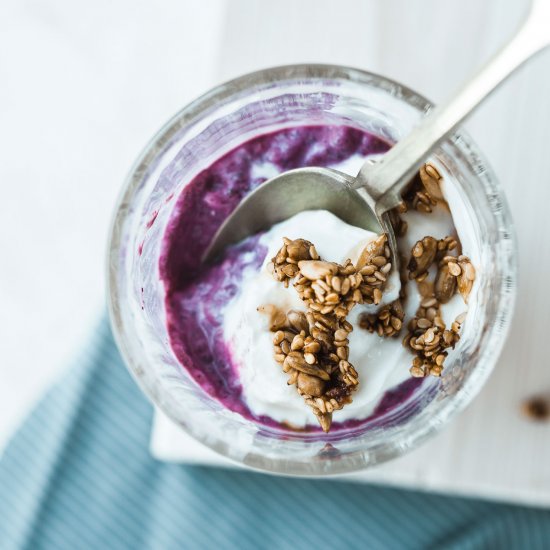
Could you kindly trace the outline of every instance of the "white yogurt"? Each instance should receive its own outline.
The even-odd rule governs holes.
[[[272,334],[269,329],[269,315],[257,310],[260,305],[273,304],[285,311],[291,309],[307,311],[291,284],[288,288],[273,279],[267,268],[268,263],[281,247],[284,236],[291,239],[304,238],[314,243],[319,254],[324,260],[342,263],[348,258],[355,262],[366,244],[375,238],[376,234],[347,224],[327,211],[304,211],[276,225],[261,237],[260,243],[269,249],[261,269],[247,268],[242,275],[241,291],[225,306],[223,330],[243,389],[243,397],[253,414],[269,416],[276,421],[302,427],[308,424],[316,425],[317,421],[294,387],[286,384],[288,377],[273,357]],[[359,373],[360,384],[353,396],[353,402],[334,414],[334,421],[341,422],[350,419],[363,419],[371,414],[385,392],[410,378],[409,370],[413,356],[401,343],[401,338],[382,338],[358,327],[358,317],[364,312],[371,312],[382,306],[357,305],[346,319],[356,328],[349,336],[350,361]],[[444,206],[437,206],[431,214],[409,212],[403,215],[408,224],[408,232],[399,245],[409,252],[417,240],[429,235],[439,238],[457,234],[449,211]],[[444,321],[448,325],[467,308],[459,294],[441,308]],[[415,315],[420,299],[415,284],[409,284],[405,307],[406,321]],[[385,288],[382,305],[398,298],[400,284],[398,274],[393,271]],[[443,190],[453,211],[465,209],[457,192],[450,192],[448,183]],[[345,166],[336,167],[352,174],[355,170],[354,162],[347,161]],[[463,253],[471,255],[475,265],[476,252],[463,247]],[[473,241],[468,234],[464,240],[459,230],[459,238],[473,247]]]

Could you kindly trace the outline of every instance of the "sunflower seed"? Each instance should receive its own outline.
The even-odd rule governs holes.
[[[439,302],[444,304],[448,302],[454,294],[457,286],[457,278],[450,273],[449,266],[449,262],[440,267],[437,274],[434,287],[435,296]]]

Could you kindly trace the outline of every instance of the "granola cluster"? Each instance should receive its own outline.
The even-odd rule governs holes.
[[[403,340],[403,344],[415,354],[410,371],[411,375],[415,377],[424,377],[428,375],[441,376],[443,369],[443,364],[448,354],[447,348],[453,348],[460,338],[459,333],[463,319],[462,314],[452,324],[450,330],[448,330],[441,316],[438,304],[434,303],[428,307],[421,306],[418,310],[415,317],[407,324],[408,331]]]
[[[441,314],[441,305],[448,303],[458,290],[466,303],[475,279],[475,270],[469,258],[459,253],[460,245],[454,237],[450,236],[438,239],[432,236],[426,236],[412,246],[406,273],[402,274],[402,279],[415,280],[422,300],[414,318],[409,321],[403,343],[414,355],[410,372],[413,377],[441,376],[444,362],[448,354],[448,350],[454,348],[460,337],[460,330],[466,314],[462,314],[447,328]],[[442,177],[432,164],[425,164],[404,195],[404,201],[400,214],[412,208],[429,215],[438,202],[445,202],[440,187]],[[407,232],[399,223],[400,217],[398,212],[393,212],[392,220],[400,230],[400,237]]]
[[[292,283],[307,308],[307,313],[292,310],[284,312],[271,305],[258,308],[271,315],[275,359],[289,376],[288,384],[293,385],[316,416],[323,430],[329,432],[333,413],[352,401],[352,393],[358,386],[358,373],[349,361],[349,335],[354,327],[345,319],[356,304],[380,304],[386,282],[392,268],[390,251],[386,235],[381,235],[366,246],[355,265],[349,259],[343,264],[321,260],[313,243],[303,239],[292,240],[285,238],[283,245],[269,265],[273,277],[287,287]],[[475,279],[475,270],[469,258],[460,253],[460,243],[452,236],[438,238],[428,235],[414,244],[400,274],[402,285],[399,298],[371,314],[362,314],[359,319],[359,327],[384,338],[398,337],[406,326],[403,344],[413,355],[410,373],[413,377],[441,376],[448,350],[454,348],[460,337],[460,330],[466,314],[461,315],[447,328],[441,313],[441,305],[447,303],[458,291],[466,303]],[[389,215],[398,239],[407,233],[407,224],[400,216],[410,208],[429,215],[438,203],[446,204],[440,185],[442,177],[433,164],[425,164],[404,193],[402,204]],[[416,284],[422,300],[415,316],[406,323],[403,304],[406,298],[408,284]]]
[[[327,432],[330,428],[333,411],[341,409],[346,404],[351,402],[351,395],[358,383],[358,374],[348,360],[349,356],[348,337],[353,328],[347,321],[338,319],[333,315],[324,315],[317,312],[304,312],[289,310],[282,319],[282,323],[271,327],[275,332],[273,339],[275,359],[289,376],[287,383],[295,386],[298,392],[316,416],[323,430]]]
[[[275,334],[273,339],[275,359],[281,364],[284,372],[289,374],[288,385],[295,385],[298,392],[316,416],[323,430],[328,433],[332,420],[332,413],[352,401],[351,395],[358,385],[358,373],[349,361],[349,334],[354,328],[345,318],[356,304],[380,304],[384,285],[391,268],[390,251],[386,241],[386,235],[382,235],[367,245],[355,265],[348,259],[343,265],[321,260],[313,244],[303,239],[290,240],[285,238],[284,243],[270,264],[270,270],[274,278],[288,287],[292,279],[295,290],[308,308],[306,313],[295,311],[282,312],[271,305],[271,329]]]
[[[288,287],[290,280],[296,278],[294,286],[300,297],[311,310],[325,315],[332,314],[339,318],[345,318],[356,304],[379,304],[382,298],[382,291],[391,268],[390,251],[385,234],[366,245],[355,266],[349,259],[342,265],[321,260],[313,244],[303,239],[292,240],[285,238],[283,245],[271,262],[269,268],[274,278]]]

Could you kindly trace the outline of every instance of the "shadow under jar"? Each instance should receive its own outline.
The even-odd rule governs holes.
[[[325,475],[359,470],[400,455],[439,429],[469,403],[491,373],[503,343],[514,305],[516,273],[515,244],[510,214],[497,182],[471,139],[461,131],[440,146],[433,159],[452,180],[462,202],[461,223],[467,226],[471,246],[477,250],[475,294],[456,350],[446,363],[442,378],[431,377],[412,382],[392,396],[369,419],[345,424],[327,434],[317,430],[297,431],[247,414],[246,408],[228,407],[227,394],[209,390],[209,381],[184,363],[188,355],[172,337],[178,320],[167,312],[167,274],[189,285],[199,270],[200,254],[221,222],[251,186],[261,184],[262,175],[228,191],[205,186],[190,190],[189,185],[215,162],[240,145],[266,134],[298,127],[347,126],[372,135],[374,145],[395,142],[408,133],[431,104],[427,100],[398,83],[364,71],[329,65],[296,65],[255,72],[219,86],[184,108],[157,133],[137,160],[126,181],[112,227],[108,261],[109,307],[116,340],[128,367],[147,396],[178,425],[206,446],[246,466],[282,474]],[[172,260],[163,238],[178,217],[173,214],[188,199],[200,206],[180,232],[181,259]],[[207,362],[216,350],[206,349],[213,338],[208,329],[204,334],[203,357]],[[205,301],[221,298],[207,295]],[[295,167],[290,160],[284,169]]]

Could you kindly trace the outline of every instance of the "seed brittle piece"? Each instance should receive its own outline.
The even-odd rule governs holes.
[[[359,326],[371,333],[376,333],[381,337],[394,337],[398,335],[403,325],[403,321],[405,314],[400,300],[398,299],[393,302],[381,308],[378,312],[371,314],[363,313],[359,318]]]
[[[430,197],[437,201],[445,201],[440,185],[442,179],[441,175],[434,165],[430,163],[425,163],[420,169],[419,173],[420,179],[426,191]]]
[[[386,282],[392,268],[386,235],[382,235],[367,245],[361,255],[359,262],[355,265],[348,259],[343,265],[318,259],[300,260],[296,264],[288,263],[288,252],[296,242],[301,242],[300,249],[304,255],[308,245],[311,251],[314,247],[309,241],[286,241],[271,263],[271,270],[275,279],[287,285],[289,280],[294,276],[295,280],[294,287],[309,309],[324,315],[333,314],[339,318],[344,319],[356,304],[380,304]],[[278,261],[287,262],[277,264]],[[315,249],[313,255],[317,255]]]
[[[426,273],[433,263],[436,257],[437,249],[437,240],[433,237],[427,236],[416,242],[411,251],[411,257],[408,264],[409,276],[410,279],[416,279]]]
[[[333,411],[338,410],[351,401],[350,395],[358,386],[358,376],[356,371],[347,359],[349,355],[349,342],[348,337],[353,328],[348,322],[333,315],[325,315],[319,312],[311,311],[307,313],[291,310],[284,315],[285,319],[277,323],[278,329],[274,331],[273,341],[274,349],[274,357],[288,376],[287,384],[295,386],[297,390],[316,417],[324,431],[329,431],[331,424]],[[263,309],[271,311],[269,307],[263,306]]]
[[[431,213],[434,207],[439,203],[446,204],[441,188],[441,183],[443,179],[438,169],[431,163],[427,163],[422,166],[420,170],[412,180],[403,195],[404,202],[406,209],[416,210],[423,213]]]
[[[458,289],[464,300],[467,303],[475,278],[475,268],[467,256],[459,256],[458,266],[460,267],[460,272],[457,276],[457,283]]]
[[[403,344],[415,354],[410,372],[413,377],[424,377],[430,375],[437,377],[441,376],[449,348],[454,348],[460,337],[460,330],[464,315],[460,314],[452,324],[451,331],[447,329],[440,314],[439,306],[435,308],[426,308],[421,306],[418,310],[416,316],[408,324],[409,331],[403,339]]]
[[[456,276],[451,271],[449,264],[445,264],[438,269],[438,271],[434,286],[434,291],[436,299],[443,304],[448,302],[456,292],[457,280]]]
[[[298,262],[305,260],[314,260],[318,259],[318,255],[314,246],[312,243],[304,239],[291,240],[284,237],[282,247],[272,259],[268,267],[275,279],[283,283],[288,287],[289,280],[293,278],[298,274],[299,270],[297,266]]]
[[[363,250],[356,264],[357,271],[358,270],[371,263],[372,259],[377,256],[384,256],[385,246],[387,242],[387,236],[384,234],[378,237],[367,244]]]
[[[310,395],[314,397],[320,397],[325,393],[326,385],[325,381],[318,377],[307,374],[303,372],[299,372],[297,377],[296,384],[298,389],[305,394]]]

